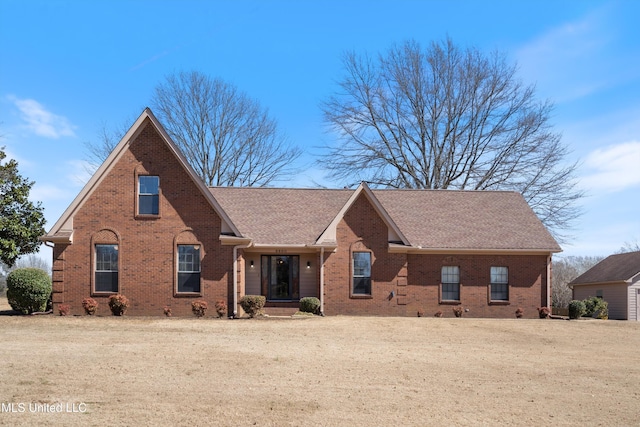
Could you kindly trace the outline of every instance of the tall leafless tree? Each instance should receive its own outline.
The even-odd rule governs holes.
[[[264,186],[287,175],[293,171],[291,167],[293,161],[300,156],[302,150],[289,144],[279,130],[276,121],[270,117],[267,110],[234,86],[219,79],[213,79],[199,72],[193,71],[169,75],[164,82],[157,86],[152,101],[152,107],[169,134],[181,149],[191,164],[208,186]]]
[[[462,49],[447,39],[440,42],[433,42],[425,50],[415,41],[406,42],[375,58],[350,52],[344,56],[345,75],[339,83],[340,89],[322,104],[325,120],[331,131],[338,135],[339,143],[328,147],[327,154],[319,160],[341,184],[351,185],[363,180],[374,186],[398,188],[500,190],[520,191],[544,224],[562,241],[573,220],[581,213],[575,203],[582,197],[574,182],[576,163],[566,163],[567,149],[550,124],[551,102],[536,102],[534,86],[526,86],[516,77],[517,67],[508,63],[504,54],[497,52],[486,55],[476,48]]]
[[[605,257],[599,256],[568,256],[570,257],[554,258],[553,262],[552,283],[552,307],[567,308],[569,303],[572,299],[572,290],[567,286],[570,282],[588,270],[603,259]]]
[[[96,141],[88,141],[84,143],[86,150],[86,170],[89,174],[93,174],[110,154],[113,149],[126,133],[131,125],[135,121],[135,117],[132,117],[113,128],[109,126],[103,121]]]

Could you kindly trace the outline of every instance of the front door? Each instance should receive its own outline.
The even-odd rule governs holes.
[[[266,287],[266,298],[273,301],[278,300],[297,300],[299,297],[298,275],[299,277],[299,256],[295,255],[263,255],[261,260],[262,272],[263,293]]]

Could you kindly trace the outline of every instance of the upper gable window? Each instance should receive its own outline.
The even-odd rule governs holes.
[[[159,215],[159,176],[138,176],[138,215]]]

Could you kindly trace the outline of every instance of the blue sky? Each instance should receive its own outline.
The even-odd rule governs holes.
[[[640,12],[639,1],[348,1],[286,1],[122,0],[62,1],[0,0],[0,134],[8,156],[17,160],[21,174],[36,182],[31,199],[42,201],[50,228],[88,180],[85,170],[86,142],[97,140],[101,126],[118,127],[128,120],[131,124],[149,102],[154,88],[168,74],[183,70],[196,70],[232,83],[266,106],[290,139],[306,152],[300,163],[304,170],[286,186],[312,186],[313,181],[332,186],[314,161],[319,147],[332,141],[322,124],[319,103],[334,91],[342,73],[340,57],[347,50],[376,53],[411,38],[423,44],[450,36],[458,45],[473,45],[487,51],[499,49],[519,64],[522,81],[537,85],[537,97],[555,102],[553,124],[573,153],[569,161],[580,161],[579,180],[589,196],[581,202],[584,210],[562,255],[609,255],[627,242],[640,241],[640,26],[636,25]],[[51,257],[48,248],[42,256]]]

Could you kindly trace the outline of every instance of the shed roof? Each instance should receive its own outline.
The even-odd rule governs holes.
[[[600,262],[572,281],[569,285],[579,285],[597,283],[620,282],[630,281],[640,273],[640,251],[611,255]]]

